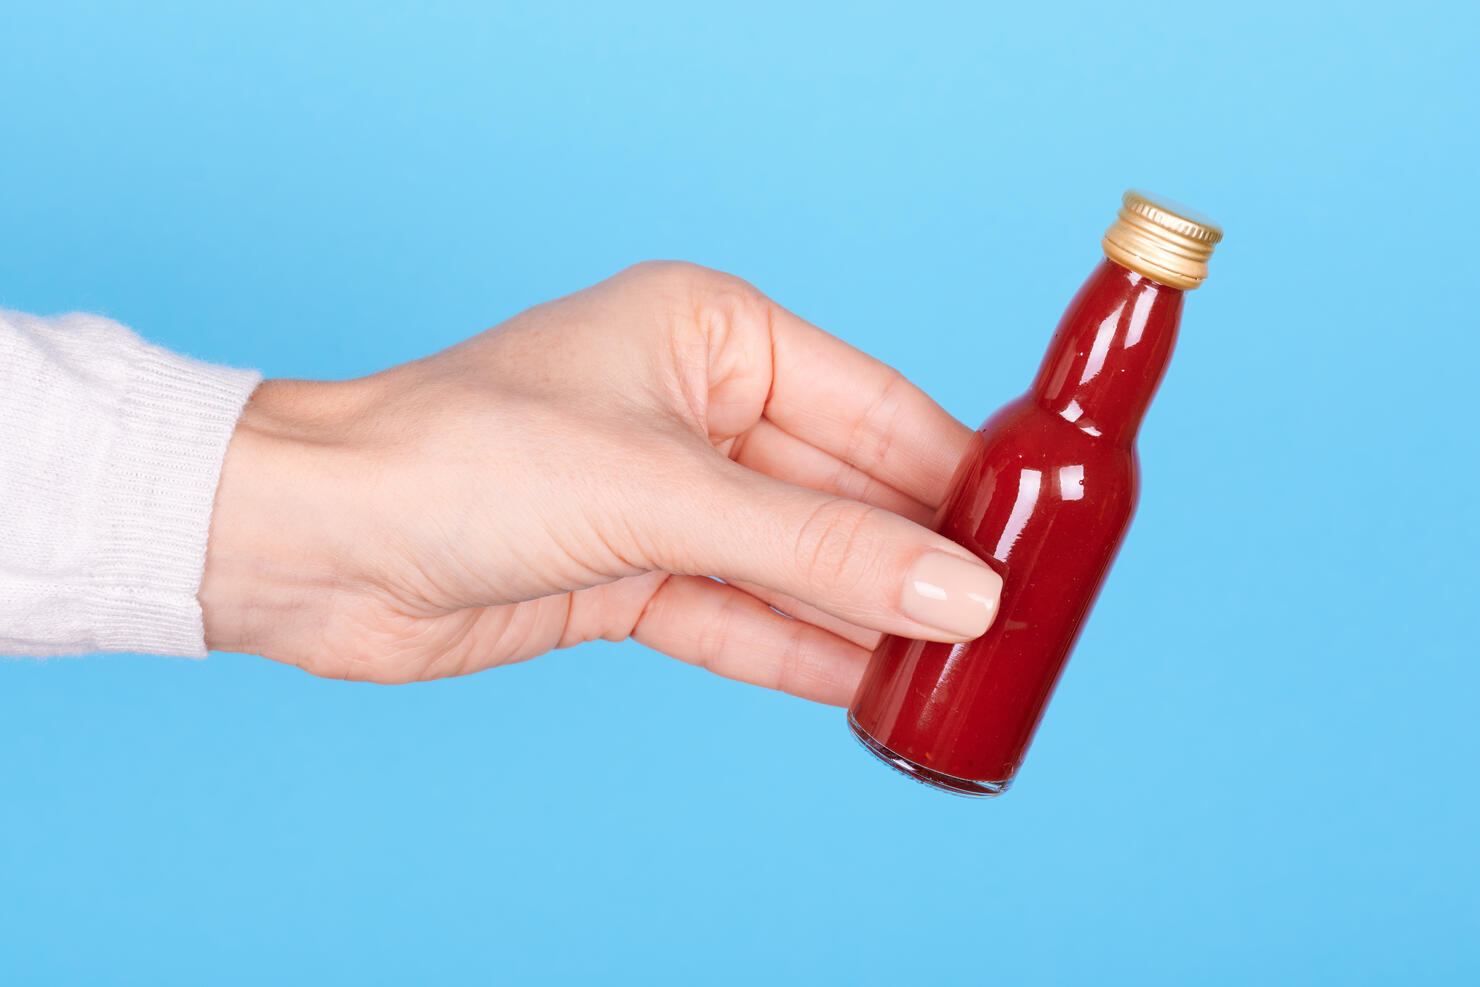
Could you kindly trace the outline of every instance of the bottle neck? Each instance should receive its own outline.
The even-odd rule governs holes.
[[[1039,404],[1090,434],[1119,442],[1131,442],[1161,381],[1174,345],[1184,292],[1158,283],[1107,260],[1085,281],[1062,317],[1030,393]]]

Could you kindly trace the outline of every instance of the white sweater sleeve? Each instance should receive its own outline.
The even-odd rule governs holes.
[[[149,344],[115,321],[81,314],[43,318],[0,310],[0,654],[48,655],[116,650],[203,657],[206,652],[197,594],[202,577],[212,507],[227,444],[242,408],[261,375],[204,364]]]

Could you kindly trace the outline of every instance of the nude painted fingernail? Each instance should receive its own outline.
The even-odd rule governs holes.
[[[977,638],[989,628],[997,612],[1003,579],[990,568],[946,553],[933,551],[920,556],[907,575],[900,608],[911,618],[951,636],[967,640]]]

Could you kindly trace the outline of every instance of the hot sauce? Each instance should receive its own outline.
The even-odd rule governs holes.
[[[1165,371],[1175,340],[1184,294],[1206,278],[1206,262],[1222,233],[1216,224],[1192,210],[1153,195],[1131,190],[1102,244],[1107,258],[1094,270],[1068,306],[1030,390],[992,415],[978,430],[935,519],[935,529],[975,552],[1004,577],[997,618],[983,637],[963,644],[932,643],[886,636],[875,650],[849,712],[850,727],[867,748],[890,764],[928,784],[964,795],[991,796],[1005,791],[1015,776],[1059,676],[1116,553],[1134,510],[1139,479],[1134,437]]]

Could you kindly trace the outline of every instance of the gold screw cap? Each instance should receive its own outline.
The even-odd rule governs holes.
[[[1105,233],[1101,244],[1107,257],[1118,264],[1168,286],[1184,290],[1196,289],[1208,275],[1207,262],[1223,235],[1221,227],[1208,217],[1174,201],[1146,192],[1132,189],[1125,192],[1117,219]]]

